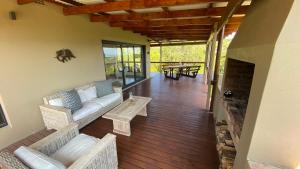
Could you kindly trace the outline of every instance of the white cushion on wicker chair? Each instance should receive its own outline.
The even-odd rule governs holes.
[[[97,112],[98,111],[103,107],[102,105],[92,102],[85,102],[84,104],[83,102],[83,107],[80,109],[74,112],[72,116],[73,116],[73,120],[76,121],[77,121],[90,115]]]
[[[14,153],[22,162],[32,169],[66,169],[66,167],[60,162],[53,159],[42,153],[28,147],[22,146],[21,147],[17,149]]]
[[[90,101],[87,101],[91,103],[96,103],[102,105],[104,107],[106,107],[112,105],[117,101],[121,99],[121,97],[122,97],[120,93],[114,93],[107,95],[100,98],[96,98]]]
[[[66,166],[68,167],[69,166],[81,157],[88,154],[97,143],[98,141],[98,139],[94,137],[83,134],[80,134],[74,138],[60,149],[58,151],[51,155],[52,158],[57,160],[61,162]]]

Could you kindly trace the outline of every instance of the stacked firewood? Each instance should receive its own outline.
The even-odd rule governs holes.
[[[216,124],[216,128],[217,146],[217,150],[219,155],[220,163],[220,169],[232,169],[233,167],[234,160],[236,155],[236,151],[233,140],[232,139],[227,127],[228,127],[226,121],[221,121],[223,122],[217,122]]]

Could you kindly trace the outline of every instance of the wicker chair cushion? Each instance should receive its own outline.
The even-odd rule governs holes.
[[[30,169],[27,167],[12,154],[8,152],[0,152],[0,168],[3,169]]]
[[[97,91],[98,98],[99,97],[101,97],[114,93],[112,83],[114,82],[111,80],[105,80],[103,81],[96,81],[95,83]]]
[[[83,134],[80,134],[74,138],[65,145],[51,156],[52,158],[57,160],[61,162],[66,166],[68,167],[81,157],[88,154],[98,142],[98,139],[94,137]]]
[[[22,162],[32,169],[66,169],[66,167],[60,162],[51,158],[44,154],[40,152],[30,148],[29,147],[21,146],[21,147],[17,149],[14,153]]]
[[[59,94],[61,94],[61,96],[63,103],[64,107],[70,109],[72,113],[73,113],[78,110],[82,108],[83,107],[80,97],[78,93],[75,89],[74,89],[67,91],[63,91]]]

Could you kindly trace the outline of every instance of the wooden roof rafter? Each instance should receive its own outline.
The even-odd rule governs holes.
[[[141,9],[157,7],[166,7],[180,5],[184,5],[202,3],[222,2],[226,2],[228,0],[160,0],[162,1],[156,0],[125,0],[123,1],[119,1],[103,3],[100,4],[88,5],[77,7],[72,7],[64,8],[63,11],[65,15],[87,14],[90,14],[100,12],[125,11],[128,10],[137,9]]]
[[[95,22],[106,22],[113,27],[118,27],[153,38],[156,36],[160,40],[164,38],[167,39],[193,39],[207,40],[210,34],[212,27],[216,22],[226,26],[226,33],[230,33],[235,32],[238,28],[249,7],[250,6],[241,6],[241,3],[245,0],[104,0],[105,2],[99,0],[99,4],[89,4],[88,0],[82,0],[78,1],[74,0],[18,0],[18,4],[25,4],[38,1],[44,1],[54,3],[63,6],[63,13],[66,15],[90,14],[90,21]],[[234,3],[239,3],[239,7],[229,11],[228,10]],[[229,2],[227,7],[223,7],[227,4],[219,2]],[[230,12],[230,18],[223,17],[229,14]]]
[[[107,16],[100,16],[92,15],[90,19],[93,22],[114,22],[118,21],[135,20],[146,20],[175,18],[192,17],[200,17],[209,16],[213,17],[220,16],[225,12],[226,8],[227,7],[215,7],[217,8],[191,9],[187,10],[169,11],[168,12],[164,11],[162,12],[144,13],[124,14],[115,15]],[[237,11],[236,14],[245,14],[248,9],[248,6],[244,6]]]

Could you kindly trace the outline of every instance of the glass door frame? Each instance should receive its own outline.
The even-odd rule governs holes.
[[[102,48],[104,60],[105,75],[106,73],[105,58],[105,54],[103,49],[105,46],[106,45],[119,45],[120,50],[121,48],[121,53],[122,71],[123,88],[126,88],[135,84],[145,79],[146,79],[147,70],[146,69],[146,47],[145,45],[129,43],[112,41],[104,40],[102,40]],[[134,77],[134,82],[128,84],[126,83],[125,70],[123,48],[125,47],[129,47],[133,49],[133,59],[134,65],[133,69]],[[141,66],[143,70],[142,75],[144,76],[138,80],[138,79],[136,76],[135,64],[136,62],[135,53],[135,49],[136,47],[140,47],[141,49]]]

